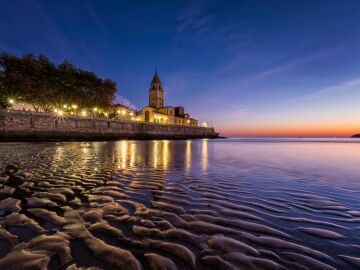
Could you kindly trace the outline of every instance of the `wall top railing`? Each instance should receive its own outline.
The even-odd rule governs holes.
[[[84,116],[67,114],[62,116],[58,116],[54,114],[46,112],[39,112],[22,110],[8,109],[0,109],[0,113],[19,114],[23,115],[36,116],[42,116],[61,117],[74,119],[85,120],[83,119],[90,120],[111,121],[118,122],[135,123],[144,124],[155,125],[164,126],[185,127],[193,128],[214,129],[211,127],[205,127],[197,126],[183,125],[175,124],[159,123],[151,122],[137,121],[126,119],[114,119],[102,117],[93,114],[88,116]]]

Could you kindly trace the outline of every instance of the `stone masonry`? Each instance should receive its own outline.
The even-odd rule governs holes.
[[[14,111],[5,112],[3,110],[0,114],[0,140],[71,140],[120,139],[124,138],[133,139],[176,139],[199,138],[212,138],[217,137],[215,130],[211,128],[192,126],[172,125],[138,122],[85,118],[68,116],[60,118],[49,114],[41,113]]]

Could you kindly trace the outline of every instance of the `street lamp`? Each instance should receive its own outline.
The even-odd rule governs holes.
[[[86,116],[86,111],[84,109],[82,112],[82,116]]]
[[[9,102],[12,106],[15,102],[14,99],[9,99]]]

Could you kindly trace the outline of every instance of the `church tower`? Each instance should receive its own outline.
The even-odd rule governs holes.
[[[156,70],[150,86],[149,93],[149,106],[157,109],[163,107],[164,105],[163,95],[163,91],[162,84],[159,78]]]

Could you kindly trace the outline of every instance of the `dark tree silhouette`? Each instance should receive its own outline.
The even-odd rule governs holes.
[[[80,69],[76,67],[67,61],[60,64],[56,65],[43,55],[36,56],[29,54],[19,57],[3,52],[0,56],[0,100],[3,100],[0,106],[6,107],[7,103],[7,99],[12,98],[32,105],[37,112],[40,108],[46,111],[56,108],[62,108],[65,104],[70,105],[75,104],[80,108],[91,108],[96,107],[105,110],[110,107],[115,96],[116,88],[116,83],[109,79],[102,79],[92,72]]]

